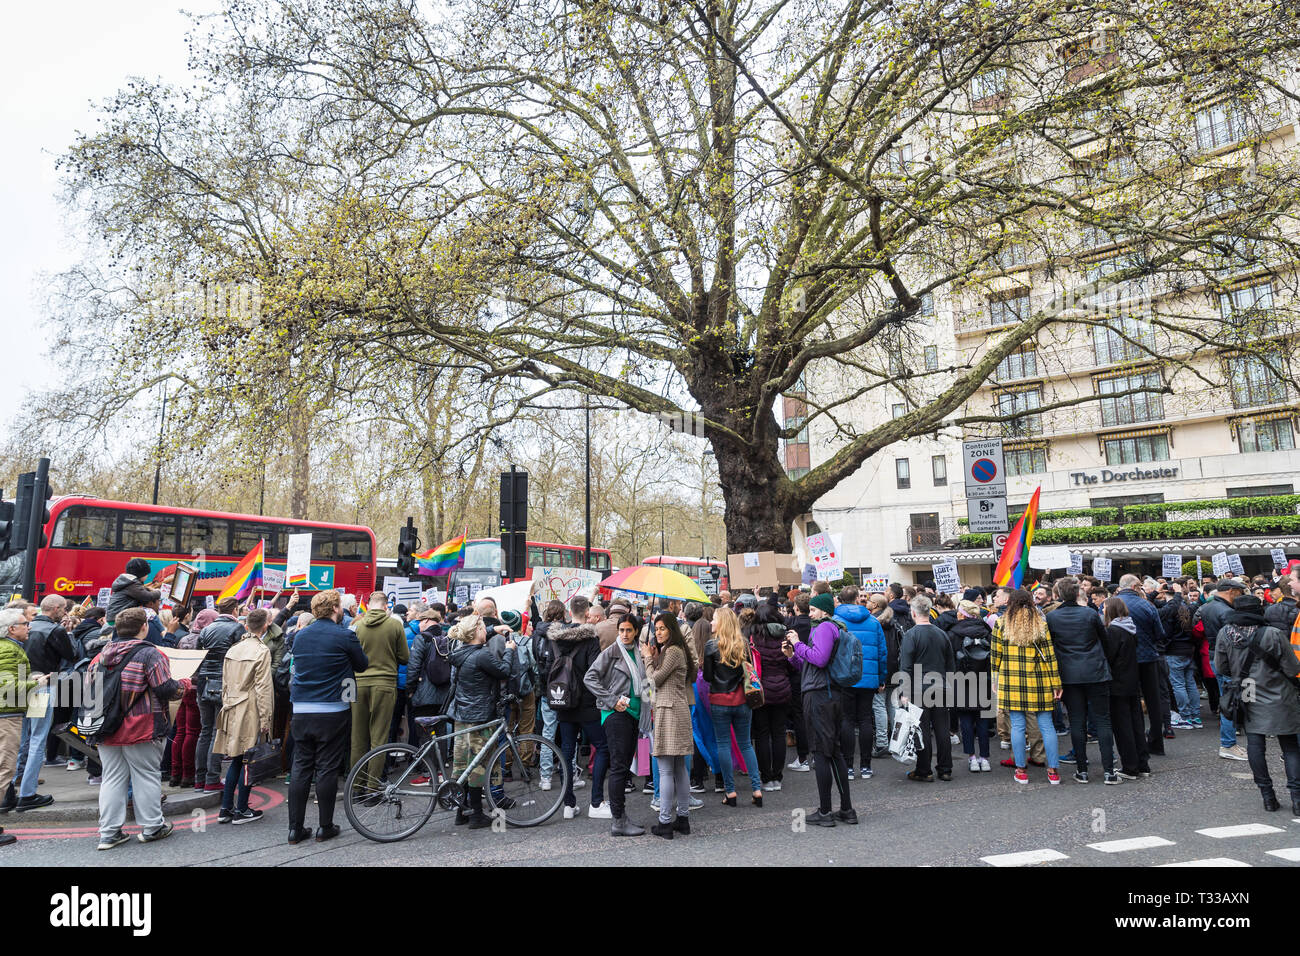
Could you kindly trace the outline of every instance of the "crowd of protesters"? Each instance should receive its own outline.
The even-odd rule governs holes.
[[[521,755],[538,768],[542,790],[564,779],[564,819],[575,818],[582,789],[586,816],[607,820],[615,837],[646,834],[627,812],[628,793],[652,793],[653,836],[687,835],[710,776],[723,807],[738,808],[741,778],[755,809],[794,771],[815,774],[819,806],[806,812],[807,823],[827,827],[858,822],[849,783],[873,778],[873,760],[890,755],[896,708],[918,706],[921,745],[908,781],[951,781],[958,746],[970,773],[991,773],[991,742],[998,740],[1014,782],[1027,784],[1031,767],[1044,767],[1049,784],[1061,783],[1061,764],[1072,764],[1075,783],[1090,783],[1090,746],[1109,786],[1148,777],[1168,738],[1218,717],[1220,757],[1248,762],[1267,811],[1280,808],[1266,762],[1266,737],[1278,737],[1294,812],[1300,815],[1300,621],[1300,561],[1283,576],[1252,581],[1124,576],[1113,586],[1083,575],[1025,589],[970,587],[957,597],[893,583],[883,594],[817,584],[784,594],[722,593],[706,604],[669,601],[649,609],[627,596],[534,603],[526,616],[483,597],[466,608],[440,604],[391,607],[380,592],[360,614],[355,597],[335,591],[279,596],[269,609],[229,599],[201,610],[165,607],[136,558],[115,583],[106,609],[75,605],[53,595],[36,607],[19,600],[0,612],[0,812],[23,812],[53,801],[37,789],[42,768],[85,772],[100,789],[99,849],[118,846],[130,804],[146,844],[169,836],[162,784],[222,794],[217,823],[244,824],[263,816],[248,804],[255,770],[277,760],[288,784],[289,844],[313,838],[305,819],[313,788],[318,811],[317,843],[334,838],[339,778],[370,749],[402,739],[421,744],[430,731],[415,719],[448,713],[459,729],[492,720],[507,683],[514,698],[509,717],[521,734],[536,731],[557,744],[568,773],[555,766],[551,750]],[[67,754],[50,730],[77,717],[67,691],[79,683],[88,701],[94,686],[118,689],[89,747]],[[483,769],[479,767],[456,814],[456,823],[483,829]],[[192,678],[175,680],[161,646],[205,651]],[[443,756],[459,775],[483,741],[461,734]],[[53,705],[29,711],[26,698],[49,691]],[[654,756],[648,765],[635,759],[643,738]]]

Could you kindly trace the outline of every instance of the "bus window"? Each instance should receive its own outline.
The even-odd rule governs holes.
[[[201,551],[208,555],[228,555],[228,522],[224,519],[215,519],[199,516],[181,515],[179,553],[193,554]]]
[[[61,513],[56,523],[51,546],[55,547],[111,550],[116,548],[117,511],[113,509],[91,508],[80,506],[70,506]]]
[[[370,561],[372,557],[370,539],[368,535],[361,531],[337,530],[335,534],[336,544],[336,558],[344,560]]]
[[[530,545],[527,549],[527,567],[536,567],[543,566],[544,561],[542,548]]]
[[[499,572],[503,570],[503,552],[499,540],[466,541],[464,569],[487,570]]]
[[[158,514],[142,512],[121,512],[121,550],[133,552],[175,552],[177,544],[177,516],[173,514]]]
[[[333,561],[335,556],[334,547],[334,531],[327,529],[311,529],[312,536],[312,543],[311,556],[312,560]]]
[[[261,540],[265,540],[268,554],[275,550],[275,531],[274,526],[242,522],[235,522],[232,527],[231,534],[231,554],[241,556],[252,550]]]
[[[560,551],[561,563],[562,567],[577,567],[579,564],[579,552],[573,549],[566,548]]]
[[[592,569],[604,571],[609,569],[609,556],[601,553],[593,553],[592,558]]]
[[[560,553],[558,549],[545,549],[545,567],[561,567],[561,562]]]

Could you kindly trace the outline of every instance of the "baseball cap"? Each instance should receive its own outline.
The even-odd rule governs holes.
[[[1248,590],[1245,584],[1240,580],[1233,578],[1224,578],[1217,581],[1214,586],[1214,591],[1240,590],[1244,592]]]

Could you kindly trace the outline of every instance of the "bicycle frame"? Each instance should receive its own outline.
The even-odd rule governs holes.
[[[504,734],[507,739],[511,739],[507,728],[508,722],[506,718],[500,717],[491,721],[431,737],[418,754],[416,759],[427,758],[432,748],[438,771],[445,779],[449,779],[439,743],[491,727],[493,731],[459,777],[455,781],[459,786],[464,786],[475,769],[486,760]],[[454,723],[453,717],[444,714],[436,717],[430,722],[430,726],[445,722]],[[516,750],[511,741],[511,750]]]

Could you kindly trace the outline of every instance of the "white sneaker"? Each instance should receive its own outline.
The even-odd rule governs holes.
[[[775,782],[769,781],[761,785],[761,789],[766,792],[772,792],[776,790]]]
[[[772,781],[772,790],[778,792],[782,790],[782,782],[778,780],[779,781]]]
[[[69,759],[66,764],[66,771],[80,771],[85,769],[85,760]]]
[[[980,772],[980,765],[979,758],[975,756],[971,756],[969,759],[969,772],[976,773]]]
[[[660,812],[660,801],[652,799],[650,806],[653,811],[657,813]]]
[[[979,762],[981,772],[991,772],[991,767],[989,759],[980,757]]]
[[[689,802],[689,807],[692,809],[697,809],[703,807],[704,801],[694,796],[691,796]]]
[[[1009,741],[1000,741],[1000,749],[1005,750],[1011,750],[1011,745]]]
[[[588,813],[589,818],[604,819],[612,819],[612,812],[607,801],[597,806],[591,807]]]
[[[956,746],[961,744],[961,737],[957,734],[950,734],[950,741],[952,745]]]
[[[1243,761],[1248,760],[1248,756],[1244,750],[1240,745],[1236,745],[1230,748],[1220,748],[1219,755],[1222,758]]]
[[[574,780],[572,787],[575,790],[581,789],[586,786],[586,781],[580,777]]]
[[[540,780],[539,786],[542,791],[550,791],[552,788],[552,778],[548,776],[542,776]]]
[[[577,808],[566,806],[563,809],[563,819],[568,820],[574,819],[577,815]]]
[[[796,759],[795,761],[788,765],[788,769],[798,772],[809,772],[810,768],[809,763]]]

